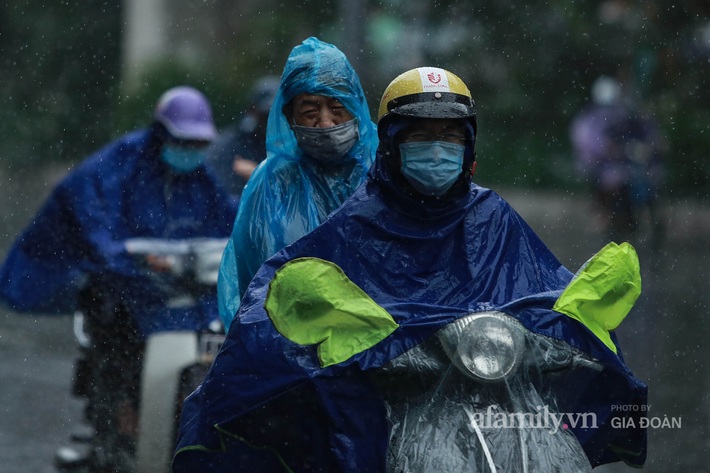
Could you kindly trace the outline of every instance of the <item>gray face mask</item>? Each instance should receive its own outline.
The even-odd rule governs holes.
[[[359,130],[357,120],[354,119],[347,122],[328,128],[317,128],[294,125],[292,127],[298,144],[305,154],[324,164],[337,164],[354,145],[359,138]]]

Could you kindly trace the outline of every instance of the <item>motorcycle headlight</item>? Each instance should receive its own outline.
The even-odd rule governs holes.
[[[443,328],[438,335],[447,354],[458,369],[473,379],[489,381],[501,379],[515,372],[523,356],[525,347],[525,329],[519,322],[504,313],[491,311],[473,314],[463,317]]]

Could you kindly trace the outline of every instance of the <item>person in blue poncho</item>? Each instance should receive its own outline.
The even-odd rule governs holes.
[[[468,87],[453,73],[433,66],[409,70],[393,80],[384,92],[378,111],[378,154],[364,184],[316,229],[279,251],[262,265],[249,285],[222,348],[203,383],[185,400],[172,472],[282,471],[286,472],[495,471],[590,471],[592,466],[621,460],[639,466],[646,460],[646,432],[639,422],[647,388],[626,367],[613,332],[641,294],[638,260],[631,245],[610,243],[574,275],[563,266],[515,211],[498,194],[472,183],[478,136],[475,106]],[[545,350],[523,362],[553,365],[551,384],[542,384],[542,371],[531,370],[529,385],[522,383],[524,373],[498,384],[450,384],[459,368],[434,358],[424,364],[423,376],[401,374],[441,332],[456,332],[462,321],[493,311],[500,320],[515,321],[528,341],[541,340]],[[591,420],[590,425],[568,422],[555,431],[482,428],[471,419],[490,408],[541,409],[544,396],[558,412]],[[495,370],[514,346],[511,329],[492,328],[490,343],[501,346],[478,361],[472,354],[466,367],[471,370]],[[510,394],[510,405],[483,403],[489,397]],[[441,367],[442,382],[425,383],[425,374]],[[453,389],[453,402],[436,403],[434,398]],[[396,421],[402,403],[408,403],[406,422]],[[485,347],[464,346],[460,359]],[[621,405],[640,407],[616,414],[614,408]],[[542,397],[521,403],[539,389]],[[522,457],[510,445],[522,443]],[[404,391],[393,399],[389,388]],[[426,391],[411,389],[423,383]],[[444,449],[451,454],[433,456]]]
[[[145,338],[152,333],[167,330],[199,330],[218,319],[216,291],[207,292],[194,304],[168,305],[169,296],[153,277],[153,270],[162,271],[160,257],[144,260],[128,252],[125,242],[136,237],[157,239],[228,238],[238,203],[222,190],[203,166],[204,150],[216,135],[210,104],[201,92],[191,87],[179,86],[166,91],[158,101],[150,127],[127,134],[97,151],[66,176],[53,191],[32,221],[16,240],[0,270],[0,301],[18,312],[47,313],[71,313],[77,309],[82,311],[91,343],[79,364],[74,391],[89,398],[88,415],[96,431],[95,443],[103,445],[103,437],[122,432],[121,446],[129,449],[136,426],[135,411],[138,400],[141,358]],[[78,463],[69,454],[57,460]]]
[[[243,193],[232,237],[223,256],[218,289],[221,316],[226,328],[230,324],[248,284],[262,263],[276,252],[312,230],[349,197],[365,178],[374,158],[377,145],[377,135],[358,76],[342,52],[334,46],[311,37],[294,48],[288,57],[268,119],[266,143],[267,158],[252,175]]]

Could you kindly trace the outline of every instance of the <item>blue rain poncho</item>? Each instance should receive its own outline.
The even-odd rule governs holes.
[[[363,181],[373,161],[377,146],[377,131],[371,120],[368,105],[357,74],[341,51],[334,46],[312,37],[293,49],[287,60],[268,120],[266,145],[267,157],[251,176],[243,193],[232,236],[223,256],[218,285],[220,315],[228,328],[247,286],[262,263],[276,252],[317,227],[327,216],[341,205]],[[357,120],[359,128],[359,139],[343,159],[342,165],[323,167],[302,152],[298,145],[283,109],[292,99],[303,93],[321,95],[338,99]]]
[[[101,149],[68,174],[53,191],[32,221],[16,240],[0,270],[0,301],[20,312],[70,313],[76,309],[78,291],[88,282],[101,285],[117,296],[135,318],[142,336],[159,330],[201,328],[217,317],[216,293],[207,294],[193,307],[167,307],[164,295],[136,257],[127,253],[124,242],[131,238],[185,239],[202,237],[227,238],[236,212],[236,202],[219,188],[203,166],[188,174],[173,174],[158,156],[162,142],[155,128],[130,133]]]
[[[266,261],[250,284],[223,346],[203,384],[185,401],[173,472],[294,471],[384,472],[389,440],[385,408],[368,375],[430,337],[444,326],[474,311],[499,310],[516,318],[531,332],[561,340],[600,361],[603,370],[582,372],[560,382],[560,412],[595,413],[598,428],[573,430],[592,465],[622,460],[642,465],[646,452],[646,429],[612,428],[612,406],[646,404],[646,386],[632,375],[617,351],[612,331],[617,321],[595,326],[605,340],[574,317],[575,303],[562,297],[577,279],[554,256],[516,212],[495,192],[470,184],[458,197],[422,206],[421,199],[399,193],[379,155],[370,176],[354,195],[319,227]],[[637,267],[619,272],[623,297],[618,297],[626,311],[639,292]],[[639,424],[640,412],[624,412]],[[559,298],[561,308],[571,313],[552,310]],[[576,306],[601,307],[591,302]]]

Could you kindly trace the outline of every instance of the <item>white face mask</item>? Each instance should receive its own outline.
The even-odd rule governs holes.
[[[318,128],[293,125],[292,127],[298,144],[304,153],[324,164],[335,164],[339,162],[355,144],[359,138],[358,121],[354,119],[342,124],[327,128]]]
[[[458,144],[440,141],[432,142],[415,142],[403,143],[399,145],[402,164],[401,171],[409,183],[421,194],[431,196],[441,196],[449,190],[462,173],[465,146]]]

